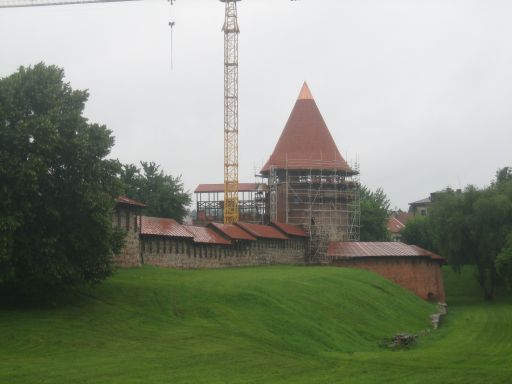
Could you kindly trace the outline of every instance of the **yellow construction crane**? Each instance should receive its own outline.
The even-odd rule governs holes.
[[[219,0],[225,4],[225,21],[222,29],[224,33],[224,223],[233,223],[239,221],[238,184],[238,39],[239,29],[237,15],[237,0]],[[140,0],[0,0],[0,8],[28,7],[79,4],[101,3],[135,1]],[[173,28],[175,22],[169,22],[169,27]],[[175,0],[168,0],[172,6]]]
[[[223,28],[224,36],[224,216],[224,224],[236,223],[239,219],[238,188],[238,39],[239,29],[237,17],[237,0],[219,0],[225,3],[225,20]]]

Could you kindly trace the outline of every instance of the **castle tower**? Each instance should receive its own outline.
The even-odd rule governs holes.
[[[269,211],[271,221],[301,225],[310,233],[312,246],[311,257],[321,258],[325,254],[328,241],[336,240],[347,241],[359,240],[359,184],[357,178],[358,170],[351,168],[340,153],[306,83],[304,83],[294,107],[271,156],[261,170],[261,174],[268,178],[270,193]]]

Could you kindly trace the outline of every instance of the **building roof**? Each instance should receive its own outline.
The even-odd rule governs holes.
[[[289,236],[302,237],[306,238],[309,237],[305,230],[298,226],[290,224],[275,222],[270,223],[282,231],[285,235]]]
[[[237,222],[236,225],[249,233],[253,236],[259,238],[268,239],[272,239],[287,240],[288,238],[281,232],[277,229],[271,226],[241,222]]]
[[[201,243],[223,245],[229,245],[232,243],[224,238],[212,229],[206,227],[192,226],[186,226],[186,229],[194,235],[193,239],[195,243]]]
[[[213,193],[217,192],[222,193],[224,192],[224,184],[199,184],[193,193]],[[238,188],[239,192],[251,192],[266,191],[268,187],[264,184],[254,183],[239,183]]]
[[[141,216],[139,220],[140,227],[140,231],[141,235],[152,235],[172,237],[192,238],[195,236],[190,232],[188,231],[186,226],[184,226],[172,219],[166,218],[159,218],[153,217]]]
[[[405,225],[406,225],[409,220],[415,216],[412,213],[408,212],[398,211],[398,212],[394,214],[394,217],[400,222]]]
[[[399,242],[330,242],[328,247],[327,256],[335,258],[350,259],[364,257],[427,257],[431,259],[445,262],[444,258],[434,253],[414,245],[409,245]]]
[[[213,223],[213,222],[208,225],[213,228],[214,228],[225,235],[227,237],[232,240],[244,240],[253,241],[257,239],[251,235],[240,227],[233,224],[227,224]]]
[[[443,262],[443,263],[447,263],[446,259],[443,257],[435,253],[420,247],[415,245],[410,245],[410,247],[414,248],[420,253],[424,255],[428,255],[431,259],[435,260],[439,260]]]
[[[396,218],[397,217],[391,216],[388,220],[387,224],[387,228],[389,232],[394,233],[399,233],[404,227],[405,229],[405,225]]]
[[[294,107],[271,156],[261,170],[263,174],[269,173],[272,165],[282,169],[325,169],[343,171],[351,174],[355,173],[346,162],[340,153],[314,100],[308,86],[304,83]]]
[[[431,198],[429,197],[413,202],[409,203],[409,205],[417,205],[430,204],[431,202]]]
[[[133,199],[128,198],[127,196],[121,195],[122,196],[118,196],[115,200],[117,204],[127,205],[137,207],[143,208],[148,206],[147,205],[143,203]]]

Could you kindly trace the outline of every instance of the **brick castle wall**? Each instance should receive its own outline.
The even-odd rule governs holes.
[[[114,256],[114,260],[116,265],[124,267],[139,266],[141,265],[139,232],[136,211],[127,207],[122,207],[118,206],[113,216],[113,226],[125,230],[126,232],[125,242],[122,250],[119,254]]]
[[[242,242],[227,246],[194,243],[189,240],[181,240],[165,238],[142,238],[141,243],[144,264],[177,268],[209,268],[234,267],[279,264],[298,265],[305,264],[305,239],[292,239],[284,241],[260,240],[249,242]]]
[[[175,268],[212,268],[269,265],[275,264],[298,265],[308,264],[307,253],[309,248],[308,239],[271,240],[259,239],[255,241],[243,241],[224,246],[220,245],[194,243],[191,239],[185,239],[151,236],[140,236],[137,220],[137,211],[132,209],[118,206],[113,216],[113,225],[126,231],[125,244],[120,254],[115,256],[115,263],[122,267],[132,267],[144,264]],[[372,271],[415,293],[420,297],[427,300],[445,301],[445,294],[440,264],[426,258],[413,257],[399,258],[386,257],[388,258],[365,258],[345,260],[329,260],[331,265],[340,267],[357,268]],[[317,260],[309,260],[315,264]]]
[[[388,257],[379,259],[371,258],[366,258],[359,260],[334,260],[332,264],[341,267],[365,269],[376,273],[413,292],[423,299],[441,302],[445,302],[445,294],[443,281],[441,267],[438,263],[426,258],[413,257],[401,258]]]

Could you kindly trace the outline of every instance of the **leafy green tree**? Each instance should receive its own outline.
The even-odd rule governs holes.
[[[505,167],[501,169],[499,169],[496,173],[496,177],[494,182],[493,185],[498,187],[501,186],[505,185],[510,182],[512,182],[512,167]]]
[[[475,265],[477,269],[477,278],[486,299],[493,299],[496,295],[496,290],[501,280],[496,267],[498,255],[506,251],[507,237],[512,231],[512,181],[506,177],[502,178],[498,177],[489,188],[479,189],[473,186],[469,186],[461,193],[450,190],[437,194],[430,213],[430,218],[435,241],[441,254],[448,258],[449,263],[456,269],[460,269],[465,263]],[[497,175],[508,174],[500,170]]]
[[[498,255],[496,259],[496,269],[498,274],[505,282],[510,290],[512,287],[512,232],[508,237],[507,242],[505,246]]]
[[[370,190],[366,187],[362,185],[361,190],[361,222],[360,237],[361,241],[388,241],[390,237],[387,227],[387,223],[389,216],[390,201],[381,188],[379,188],[374,192]]]
[[[433,235],[432,235],[428,216],[416,216],[416,217],[409,219],[406,224],[405,228],[402,229],[401,233],[403,242],[407,244],[416,245],[428,250],[433,251],[437,251],[433,242]]]
[[[175,177],[171,175],[166,175],[160,168],[160,166],[152,162],[141,162],[142,170],[133,164],[123,165],[121,173],[121,181],[126,195],[130,197],[141,201],[148,205],[146,212],[148,215],[175,219],[182,222],[188,212],[187,208],[191,202],[191,197],[189,193],[185,191],[181,176]]]
[[[42,287],[52,287],[100,281],[112,273],[112,252],[121,245],[121,235],[112,229],[111,215],[118,189],[117,174],[120,168],[119,162],[106,159],[114,142],[111,132],[104,126],[88,123],[82,113],[89,94],[85,91],[74,90],[64,80],[63,69],[41,63],[31,67],[21,67],[16,73],[0,80],[0,283],[21,288],[38,290]]]

